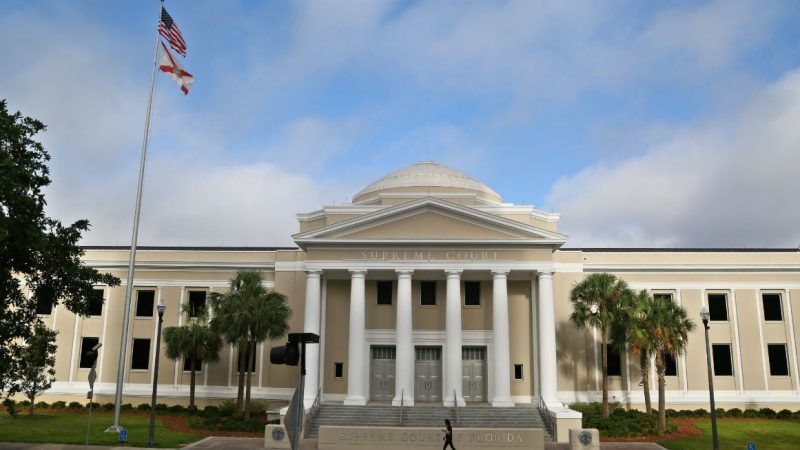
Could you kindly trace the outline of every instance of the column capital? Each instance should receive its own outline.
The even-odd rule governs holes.
[[[454,278],[459,279],[464,270],[459,269],[446,269],[444,271],[448,279],[450,279]]]
[[[554,271],[555,270],[540,270],[538,273],[538,277],[543,278],[552,278]]]
[[[305,272],[308,278],[309,277],[320,277],[322,272],[322,269],[306,269]]]
[[[491,270],[491,275],[492,273],[493,278],[506,278],[508,274],[511,271],[508,269],[493,269],[495,270]]]
[[[410,278],[412,275],[414,271],[413,269],[396,269],[395,271],[399,279],[400,278],[406,278],[406,277]]]
[[[366,276],[367,270],[365,269],[348,269],[349,273],[350,273],[352,278],[362,278]]]

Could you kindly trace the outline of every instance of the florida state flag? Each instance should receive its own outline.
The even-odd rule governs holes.
[[[179,62],[172,56],[162,41],[161,43],[161,53],[159,69],[173,78],[180,87],[184,94],[188,94],[190,85],[194,82],[194,77],[183,69]]]

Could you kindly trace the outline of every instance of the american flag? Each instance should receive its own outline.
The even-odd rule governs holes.
[[[161,14],[158,26],[158,31],[169,43],[172,49],[181,55],[185,57],[187,47],[182,35],[177,25],[172,18],[162,6]]]

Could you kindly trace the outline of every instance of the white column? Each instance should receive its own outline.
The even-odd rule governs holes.
[[[541,387],[541,395],[549,408],[558,407],[560,403],[558,399],[557,376],[556,333],[552,272],[539,272],[539,335]]]
[[[444,406],[454,406],[454,389],[456,404],[464,406],[462,388],[462,346],[461,305],[460,282],[461,270],[446,270],[447,281],[446,286],[446,374],[446,380],[442,394]]]
[[[398,279],[397,290],[396,335],[395,388],[395,395],[392,404],[398,407],[402,403],[406,406],[413,406],[414,402],[414,351],[412,337],[412,304],[411,283],[413,270],[396,270]]]
[[[509,326],[507,280],[508,270],[492,270],[493,282],[493,319],[492,323],[493,331],[493,379],[494,389],[491,404],[495,407],[505,407],[514,406],[510,393],[510,369]]]
[[[306,292],[304,316],[304,332],[319,334],[320,330],[320,284],[321,270],[308,270],[306,273]],[[319,345],[306,345],[306,373],[304,397],[304,408],[310,408],[317,394],[317,389],[319,378]]]
[[[365,278],[366,270],[350,270],[351,278],[351,292],[350,301],[348,361],[350,365],[347,369],[348,377],[348,390],[344,401],[345,405],[366,405],[364,376],[365,368],[365,357],[364,353],[365,345]]]

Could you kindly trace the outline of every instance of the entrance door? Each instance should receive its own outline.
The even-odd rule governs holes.
[[[441,401],[442,396],[441,375],[442,366],[441,359],[442,352],[440,347],[415,347],[415,400],[422,402],[432,402]]]
[[[462,382],[463,397],[466,402],[486,402],[485,374],[486,366],[486,347],[462,347]]]
[[[395,357],[396,359],[395,347],[391,346],[371,346],[370,383],[370,399],[377,401],[385,401],[393,399],[395,390]]]

